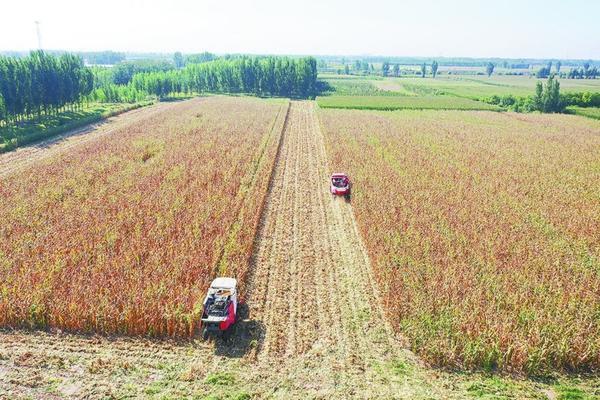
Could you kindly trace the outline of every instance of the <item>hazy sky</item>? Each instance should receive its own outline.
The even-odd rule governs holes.
[[[210,51],[219,53],[336,54],[417,56],[530,57],[600,59],[600,0],[513,0],[487,1],[463,0],[444,1],[438,0],[323,0],[319,1],[247,0],[166,0],[162,1],[122,0],[75,1],[71,0],[4,0],[0,17],[0,50],[26,50],[38,47],[34,21],[39,20],[42,36],[42,47],[46,49],[139,51],[188,52]]]

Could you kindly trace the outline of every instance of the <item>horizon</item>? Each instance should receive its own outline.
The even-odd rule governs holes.
[[[107,0],[98,8],[82,7],[72,0],[60,0],[48,3],[36,0],[27,0],[5,6],[9,18],[0,27],[0,50],[7,52],[31,51],[38,48],[35,21],[40,21],[42,49],[75,52],[113,51],[131,53],[154,53],[169,54],[178,51],[188,54],[206,51],[219,54],[259,54],[290,55],[431,58],[470,58],[600,60],[600,26],[595,21],[595,16],[600,14],[600,3],[589,4],[584,1],[537,0],[523,4],[515,0],[489,6],[474,0],[464,0],[448,4],[434,0],[424,3],[379,1],[366,7],[354,0],[334,0],[321,4],[280,4],[274,0],[259,0],[249,4],[242,2],[219,3],[212,1],[181,0],[167,5],[157,1],[127,0],[123,1]]]
[[[432,56],[394,55],[366,54],[300,54],[278,53],[243,53],[221,52],[207,52],[219,56],[238,56],[236,55],[256,57],[266,56],[299,57],[332,58],[348,58],[349,60],[379,59],[384,60],[403,59],[413,60],[421,62],[427,60],[433,61],[456,60],[491,61],[495,60],[502,61],[546,62],[551,61],[578,62],[583,62],[600,63],[600,58],[596,59],[592,58],[568,58],[505,57],[498,57],[494,56],[488,57],[460,56],[455,56],[451,55],[438,57]],[[175,52],[155,51],[144,52],[136,51],[119,51],[110,49],[96,50],[78,50],[56,49],[30,49],[24,50],[4,49],[0,49],[0,55],[4,55],[14,53],[19,53],[28,54],[33,51],[40,50],[50,54],[55,53],[65,53],[86,54],[108,52],[112,52],[132,56],[163,56],[166,58],[171,58]],[[184,55],[190,55],[203,53],[207,51],[199,51],[195,52],[180,52]],[[125,60],[132,60],[130,57]]]

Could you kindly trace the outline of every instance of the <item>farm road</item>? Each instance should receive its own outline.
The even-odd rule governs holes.
[[[359,235],[350,204],[342,198],[333,198],[329,193],[328,181],[329,171],[323,136],[320,130],[313,102],[296,100],[291,105],[287,123],[284,128],[282,148],[276,163],[273,180],[266,202],[251,268],[252,274],[249,284],[248,302],[252,319],[260,322],[264,329],[261,335],[257,356],[259,364],[275,364],[274,368],[285,369],[286,380],[296,375],[293,383],[315,385],[316,391],[365,397],[393,398],[411,391],[410,379],[395,381],[388,368],[393,363],[410,356],[401,346],[385,320],[367,255]]]

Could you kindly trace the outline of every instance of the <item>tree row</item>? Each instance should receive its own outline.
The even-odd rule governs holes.
[[[15,122],[41,114],[55,113],[66,107],[80,104],[85,100],[105,102],[134,102],[142,100],[150,94],[161,98],[177,93],[243,93],[263,96],[308,97],[315,96],[317,89],[317,71],[316,60],[311,57],[299,58],[277,57],[248,57],[244,56],[226,57],[211,60],[203,54],[198,57],[185,60],[184,66],[178,69],[165,62],[124,62],[112,68],[85,67],[81,58],[73,54],[52,55],[37,50],[24,57],[0,57],[0,121]]]
[[[42,51],[32,51],[29,56],[21,58],[7,57],[0,57],[0,120],[17,121],[27,116],[54,113],[67,106],[72,106],[80,103],[93,89],[93,73],[85,67],[81,58],[71,54],[64,54],[57,56],[47,54]]]
[[[217,93],[244,93],[265,96],[309,97],[316,93],[317,70],[315,58],[310,57],[294,59],[286,57],[242,57],[231,59],[219,59],[199,64],[189,64],[180,70],[162,71],[135,74],[130,82],[136,90],[141,90],[160,97],[164,97],[174,93],[200,93],[204,92]]]

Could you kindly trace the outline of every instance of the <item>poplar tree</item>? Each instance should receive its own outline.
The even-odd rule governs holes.
[[[433,61],[431,66],[432,74],[433,78],[435,78],[437,74],[438,67],[438,63],[437,61]]]

